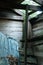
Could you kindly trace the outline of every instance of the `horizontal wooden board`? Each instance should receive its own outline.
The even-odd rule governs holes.
[[[19,42],[22,38],[22,26],[23,28],[22,24],[24,23],[15,21],[4,20],[0,20],[0,32],[4,33],[5,34],[7,35],[5,36],[11,37],[18,40]]]

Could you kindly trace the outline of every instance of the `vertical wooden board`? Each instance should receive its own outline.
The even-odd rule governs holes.
[[[28,39],[32,38],[32,27],[30,22],[28,20],[28,26],[27,35]]]

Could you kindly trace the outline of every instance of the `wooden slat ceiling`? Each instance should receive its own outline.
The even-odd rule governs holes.
[[[18,0],[0,0],[0,7],[2,7],[2,8],[0,8],[0,17],[4,17],[5,16],[5,17],[8,17],[10,15],[11,16],[13,15],[14,16],[16,13],[17,15],[22,16],[22,12],[18,12],[12,9],[12,8],[14,8],[14,6],[15,4],[20,3],[24,0],[19,0],[19,1]],[[39,6],[32,6],[32,5],[29,5],[29,9],[31,10],[32,9],[33,11],[27,14],[31,15],[33,13],[38,10],[41,10],[42,9],[43,10],[43,8]],[[26,6],[25,5],[19,5],[19,6],[21,9],[26,9]],[[33,20],[36,20],[38,17],[37,18],[33,18]],[[6,14],[6,10],[8,14]],[[18,7],[18,6],[15,6],[15,7]],[[8,7],[8,9],[6,7]],[[43,1],[43,0],[40,0]],[[32,21],[32,18],[31,21]],[[3,13],[3,12],[5,12]],[[35,0],[34,0],[35,1]],[[37,0],[36,1],[37,1]],[[39,1],[39,0],[38,1]],[[6,6],[5,6],[6,5]],[[12,7],[11,6],[12,6]],[[35,11],[34,10],[35,10]],[[9,12],[9,13],[8,12]],[[32,23],[33,23],[33,22]]]

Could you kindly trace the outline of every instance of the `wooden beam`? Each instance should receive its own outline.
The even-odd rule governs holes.
[[[24,57],[24,65],[27,65],[27,33],[28,21],[28,5],[26,5],[26,11],[25,22],[25,26],[24,30],[25,28],[24,34],[24,38],[25,42],[24,47],[24,54],[25,52]]]

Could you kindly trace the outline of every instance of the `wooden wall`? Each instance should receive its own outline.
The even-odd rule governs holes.
[[[23,28],[22,24],[24,23],[17,21],[5,20],[0,20],[0,32],[1,32],[5,34],[9,37],[11,37],[18,40],[18,41],[22,39],[22,26]]]

